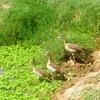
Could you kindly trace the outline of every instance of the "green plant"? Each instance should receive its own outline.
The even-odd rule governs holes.
[[[49,82],[45,80],[43,81],[39,81],[38,77],[34,74],[32,72],[32,65],[30,64],[30,60],[31,58],[35,58],[36,62],[36,65],[37,63],[38,67],[41,67],[45,69],[47,68],[41,64],[44,62],[40,63],[39,57],[41,56],[42,52],[41,48],[39,46],[31,45],[25,43],[21,45],[17,44],[15,47],[14,45],[8,46],[2,46],[0,49],[1,54],[0,57],[3,60],[0,60],[0,71],[1,69],[3,70],[4,68],[4,71],[0,78],[0,99],[2,100],[7,99],[11,99],[28,100],[26,99],[33,100],[38,100],[40,95],[43,95],[41,100],[49,100],[50,97],[46,97],[47,93],[48,95],[56,91],[57,86],[61,85],[63,83],[59,80],[60,81],[53,81]],[[45,61],[44,64],[45,66]]]

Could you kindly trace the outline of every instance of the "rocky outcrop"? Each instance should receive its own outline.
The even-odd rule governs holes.
[[[76,82],[76,84],[69,88],[65,90],[65,92],[61,95],[62,94],[58,94],[52,99],[55,100],[78,100],[80,97],[83,91],[87,89],[88,87],[88,89],[91,88],[96,89],[100,89],[100,71],[96,71],[98,72],[92,72],[86,75],[84,78],[78,80],[80,81]]]
[[[95,89],[100,89],[100,51],[97,51],[93,53],[92,52],[91,56],[93,60],[93,63],[88,67],[87,65],[82,65],[80,66],[81,65],[76,63],[75,66],[73,66],[73,73],[76,73],[75,72],[76,68],[78,72],[76,72],[77,73],[79,74],[79,72],[83,73],[84,73],[85,69],[87,73],[86,73],[84,77],[80,77],[78,80],[78,81],[75,82],[73,86],[67,87],[65,89],[63,93],[61,94],[60,92],[57,94],[53,96],[52,100],[79,100],[80,97],[83,93],[83,91],[90,88]],[[79,65],[78,68],[76,65]],[[89,70],[89,71],[86,70],[89,68]],[[68,82],[64,83],[67,84],[68,84]],[[79,71],[80,67],[81,69],[80,71]],[[83,66],[83,70],[82,67],[82,66]]]

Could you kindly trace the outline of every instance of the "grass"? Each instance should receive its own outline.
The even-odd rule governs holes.
[[[0,31],[2,39],[1,37],[1,39],[3,44],[5,43],[9,45],[10,44],[14,44],[19,40],[28,39],[32,37],[33,40],[33,38],[35,39],[34,44],[40,44],[45,41],[48,42],[47,39],[50,39],[49,36],[55,36],[59,34],[65,34],[72,33],[76,35],[77,36],[76,39],[79,40],[81,39],[81,37],[86,41],[87,41],[87,38],[84,37],[90,37],[90,39],[88,40],[92,41],[93,35],[96,35],[99,31],[99,23],[100,25],[99,18],[99,10],[100,12],[99,4],[100,2],[99,1],[97,2],[96,0],[95,4],[91,4],[95,2],[94,1],[86,2],[87,1],[82,2],[76,1],[71,0],[71,1],[66,0],[60,1],[60,0],[53,2],[52,2],[48,0],[48,2],[46,1],[41,0],[39,1],[31,1],[33,0],[25,1],[26,0],[16,1],[13,0],[8,2],[8,5],[10,5],[10,7],[7,11],[7,9],[2,10],[1,13],[3,17],[3,21],[1,25],[1,31]],[[87,46],[89,43],[90,42],[86,42],[85,45]],[[42,40],[37,39],[36,37],[40,38]],[[81,40],[82,41],[78,41],[79,43],[83,41]],[[95,48],[94,46],[92,47],[89,48]],[[80,34],[80,38],[78,37]],[[72,40],[75,42],[77,41]],[[92,42],[94,44],[92,45],[96,44]],[[12,40],[11,42],[9,41]],[[5,26],[5,30],[4,28]],[[6,37],[6,41],[5,39]]]

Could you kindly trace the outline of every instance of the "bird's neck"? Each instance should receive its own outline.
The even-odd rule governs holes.
[[[50,56],[48,56],[48,63],[52,61],[52,57]]]
[[[68,43],[67,39],[65,37],[64,42],[64,44]]]

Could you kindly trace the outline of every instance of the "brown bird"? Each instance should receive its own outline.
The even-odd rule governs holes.
[[[39,77],[51,79],[51,75],[42,69],[41,68],[37,68],[33,67],[33,73],[37,75]]]
[[[66,79],[64,75],[64,73],[60,67],[54,62],[52,60],[51,53],[50,52],[46,52],[45,55],[46,56],[48,57],[47,66],[48,70],[49,70],[53,73],[57,75],[52,78],[56,79],[54,78],[58,79],[63,80],[65,81]],[[60,75],[60,76],[59,77],[59,75]],[[58,76],[58,77],[57,78],[57,76]]]
[[[36,63],[34,59],[31,59],[30,62],[32,64],[33,70],[32,72],[40,78],[46,78],[51,79],[51,75],[44,70],[40,68],[36,68]]]
[[[51,53],[50,52],[46,52],[45,56],[49,57],[48,58],[47,67],[52,73],[57,73],[62,74],[62,73],[59,66],[54,62],[52,60]]]
[[[75,61],[75,55],[76,53],[79,54],[84,50],[86,49],[84,49],[78,45],[76,44],[68,43],[68,42],[64,35],[60,35],[57,37],[63,39],[64,43],[64,46],[67,51],[72,54],[73,61]]]

